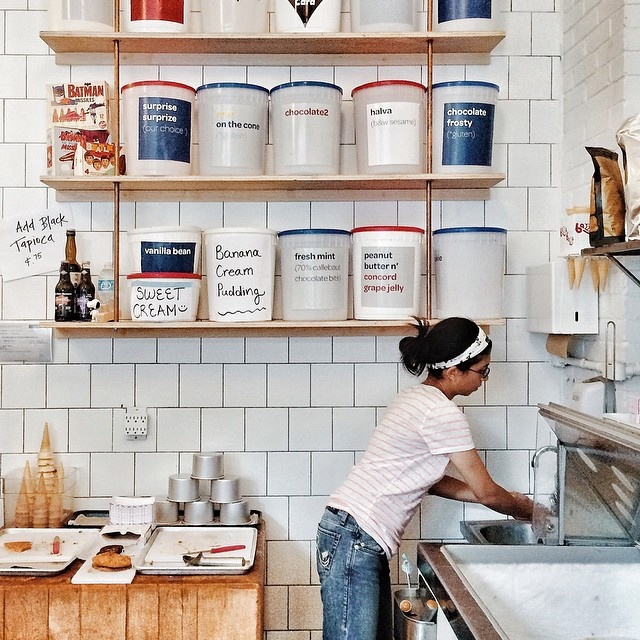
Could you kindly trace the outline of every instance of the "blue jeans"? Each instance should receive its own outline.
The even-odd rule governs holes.
[[[388,559],[379,544],[359,526],[354,518],[346,512],[327,507],[319,524],[317,534],[317,568],[320,580],[323,606],[323,640],[390,640],[392,636],[392,617],[391,584]]]

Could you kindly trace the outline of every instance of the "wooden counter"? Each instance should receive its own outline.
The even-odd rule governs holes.
[[[255,561],[251,571],[240,575],[159,576],[137,574],[132,584],[82,585],[71,584],[71,578],[82,564],[78,560],[63,574],[49,577],[0,577],[0,640],[262,640],[265,572],[265,541],[264,524],[258,530]]]

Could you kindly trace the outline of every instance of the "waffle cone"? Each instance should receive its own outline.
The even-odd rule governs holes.
[[[26,478],[23,476],[19,493],[16,505],[14,520],[14,526],[20,528],[27,528],[32,526],[31,502],[31,498]]]
[[[583,275],[585,264],[585,258],[581,257],[574,258],[575,278],[575,285],[579,289]]]
[[[56,470],[54,462],[54,457],[49,434],[48,423],[45,423],[40,449],[37,458],[37,469],[38,473],[43,475],[46,489],[49,494],[53,493],[54,489],[54,479],[56,475]]]
[[[567,259],[567,269],[569,285],[569,288],[572,289],[574,285],[575,279],[575,263],[573,257],[569,256]]]
[[[62,479],[57,474],[54,480],[54,491],[49,495],[48,510],[48,527],[53,528],[58,528],[62,526],[64,517],[62,494],[60,488],[62,484]]]
[[[609,265],[609,261],[606,257],[602,259],[598,260],[599,284],[599,291],[603,293],[606,289],[606,284],[608,275]]]
[[[48,527],[48,505],[49,501],[45,484],[44,476],[40,473],[34,499],[33,510],[33,527],[39,528]]]
[[[599,288],[599,275],[598,264],[599,260],[595,259],[590,259],[589,262],[591,276],[593,287],[595,292],[598,292]]]

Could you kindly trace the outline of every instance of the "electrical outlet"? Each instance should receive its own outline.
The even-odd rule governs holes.
[[[127,439],[132,440],[146,439],[147,435],[147,409],[138,407],[125,407],[124,430]]]

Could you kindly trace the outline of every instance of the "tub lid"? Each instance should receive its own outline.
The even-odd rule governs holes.
[[[271,93],[280,89],[293,87],[314,86],[336,89],[342,94],[343,92],[342,88],[334,84],[325,82],[317,81],[294,81],[292,82],[284,83],[276,86],[271,89]]]
[[[364,226],[352,229],[352,233],[367,232],[393,231],[396,232],[411,232],[423,234],[425,233],[423,229],[417,227],[407,226]]]
[[[507,230],[503,228],[493,227],[456,227],[452,228],[445,228],[433,231],[433,235],[451,233],[467,233],[471,232],[478,233],[507,233]]]
[[[156,233],[187,232],[201,233],[201,229],[197,226],[185,225],[179,226],[161,226],[145,228],[137,228],[127,231],[127,235],[134,235]]]
[[[285,230],[278,233],[278,236],[299,235],[332,234],[351,235],[351,232],[347,230],[337,229],[329,229],[316,228],[312,229],[295,229]]]
[[[189,279],[198,280],[202,278],[200,274],[176,272],[146,272],[144,273],[134,273],[127,275],[127,279]]]
[[[422,89],[426,92],[427,88],[420,83],[412,81],[406,80],[382,80],[363,84],[354,88],[351,93],[351,97],[356,92],[365,89],[384,86],[399,85],[407,85]]]
[[[194,93],[197,91],[194,88],[188,85],[181,83],[170,81],[150,80],[152,81],[139,81],[127,84],[122,86],[121,91],[135,87],[150,86],[168,86],[180,88],[188,90]]]
[[[196,91],[198,92],[202,90],[210,89],[225,88],[233,88],[242,89],[257,90],[262,91],[267,93],[270,91],[268,89],[259,85],[245,83],[231,82],[218,82],[216,83],[210,83],[203,85],[199,86]]]
[[[207,235],[229,233],[259,233],[264,234],[277,235],[278,231],[266,228],[238,227],[221,227],[219,228],[214,228],[204,231],[204,234]]]
[[[495,89],[499,91],[499,86],[493,83],[486,82],[480,81],[449,81],[433,84],[432,87],[433,89],[445,87],[463,87],[478,86]]]

